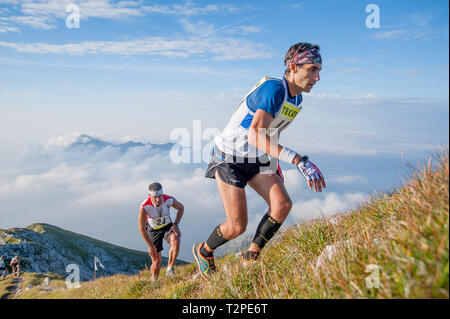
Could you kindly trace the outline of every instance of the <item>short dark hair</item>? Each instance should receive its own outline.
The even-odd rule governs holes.
[[[288,64],[295,54],[301,53],[311,49],[315,49],[320,50],[320,46],[318,45],[314,45],[310,43],[305,42],[301,42],[291,46],[287,52],[284,59],[284,64],[286,68],[285,73],[289,73],[289,66]]]
[[[158,191],[162,190],[162,185],[160,183],[156,182],[155,182],[149,185],[149,191]]]

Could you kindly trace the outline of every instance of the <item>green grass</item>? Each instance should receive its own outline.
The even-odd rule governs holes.
[[[12,277],[8,276],[5,278],[0,278],[0,298],[1,300],[4,296],[9,294],[9,290],[8,289],[13,287],[14,286]]]
[[[168,278],[161,276],[158,282],[151,282],[149,269],[132,276],[118,275],[84,283],[77,289],[68,289],[35,295],[41,298],[244,298],[449,298],[449,173],[448,150],[444,150],[432,160],[412,170],[402,187],[385,193],[379,193],[359,207],[341,216],[335,221],[330,218],[313,220],[285,228],[277,234],[263,251],[259,262],[250,268],[243,268],[233,254],[216,259],[218,272],[209,279],[193,278],[197,270],[193,263],[176,267],[177,276]],[[334,245],[334,253],[331,259],[325,258],[322,266],[316,267],[317,260],[327,245]],[[379,270],[378,287],[371,287],[369,279],[376,274],[371,266]]]
[[[66,289],[66,284],[64,278],[61,276],[56,274],[50,273],[45,274],[39,273],[21,272],[21,277],[22,281],[17,287],[21,289],[14,295],[11,295],[7,298],[16,299],[14,298],[29,299],[41,298],[45,297],[45,295],[50,293],[50,288],[51,290],[60,289]],[[13,277],[9,276],[7,280],[9,287],[13,287]],[[49,281],[48,285],[44,285],[44,279],[48,277]],[[30,289],[26,290],[27,287],[30,287]],[[0,296],[1,299],[1,293]]]

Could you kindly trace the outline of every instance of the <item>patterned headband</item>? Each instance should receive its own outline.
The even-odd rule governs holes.
[[[308,50],[301,53],[297,53],[294,57],[286,62],[286,67],[288,67],[290,63],[293,63],[298,65],[309,64],[314,64],[319,63],[317,64],[322,64],[322,59],[318,49],[314,48],[309,50]]]

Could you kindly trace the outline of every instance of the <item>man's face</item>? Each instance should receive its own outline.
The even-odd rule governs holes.
[[[151,196],[151,198],[154,204],[159,207],[160,206],[162,205],[163,201],[163,196],[161,195],[157,196]]]
[[[297,66],[297,71],[294,75],[294,83],[304,92],[309,93],[316,82],[320,80],[319,72],[322,68],[321,64],[305,64],[302,66]]]

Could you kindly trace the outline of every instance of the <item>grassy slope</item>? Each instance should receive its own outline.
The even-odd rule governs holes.
[[[193,277],[197,267],[193,264],[177,267],[177,276],[170,278],[161,277],[158,282],[149,282],[150,275],[148,269],[135,276],[117,275],[82,284],[81,288],[39,293],[35,297],[48,298],[449,298],[449,262],[449,172],[448,149],[436,159],[435,165],[429,163],[412,172],[410,177],[400,189],[384,194],[379,194],[357,209],[338,218],[316,220],[286,228],[275,237],[261,255],[261,262],[250,268],[242,269],[236,256],[226,256],[215,261],[220,271],[209,280]],[[371,273],[367,271],[367,265],[375,265],[379,268],[380,287],[368,288],[366,281]],[[327,245],[334,245],[335,252],[331,259],[325,258],[322,266],[316,267],[317,260]]]
[[[8,289],[13,287],[14,286],[12,277],[8,277],[4,278],[0,278],[0,299],[2,299],[5,294],[6,296],[9,292],[9,290]]]

